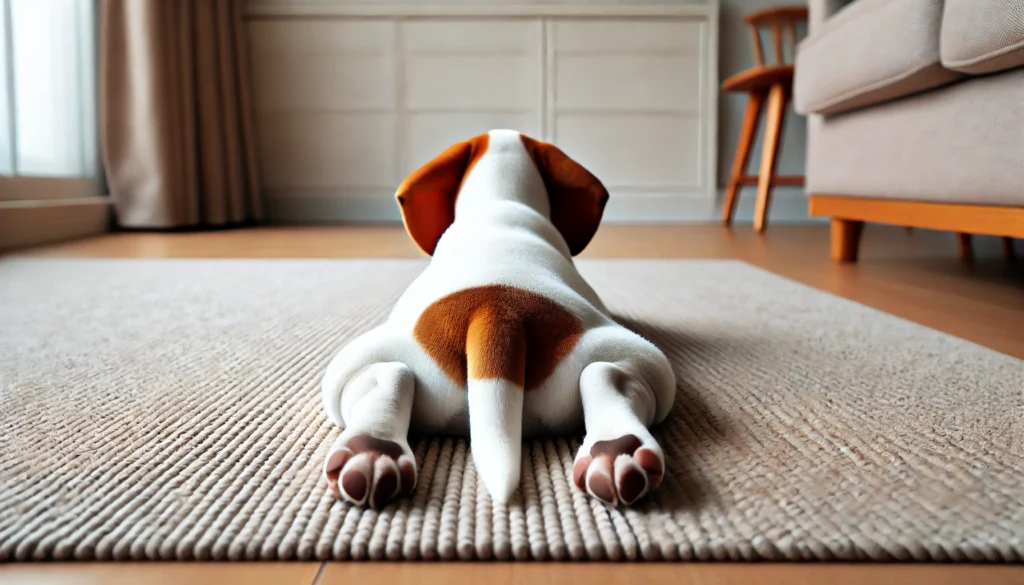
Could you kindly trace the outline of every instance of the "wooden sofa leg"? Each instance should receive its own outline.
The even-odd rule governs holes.
[[[972,244],[971,239],[971,235],[967,233],[957,232],[957,237],[960,260],[967,261],[972,260],[973,256]]]
[[[1008,259],[1015,259],[1014,238],[1008,237],[1002,237],[1002,244],[1004,256]]]
[[[850,220],[838,218],[831,218],[831,256],[834,261],[845,263],[852,263],[857,261],[863,225],[863,221]]]

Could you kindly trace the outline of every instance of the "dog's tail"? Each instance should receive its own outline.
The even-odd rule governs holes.
[[[507,503],[520,481],[522,428],[526,358],[526,337],[521,323],[503,312],[503,307],[493,304],[486,304],[476,309],[469,322],[466,344],[467,377],[471,448],[475,467],[484,485],[495,502]]]

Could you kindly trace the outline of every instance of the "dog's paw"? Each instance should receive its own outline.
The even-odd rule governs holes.
[[[630,505],[657,488],[663,477],[665,468],[663,456],[659,445],[651,439],[645,442],[635,435],[628,434],[614,439],[594,442],[588,449],[586,441],[577,455],[573,469],[573,480],[577,487],[592,496],[610,505]]]
[[[378,510],[397,497],[411,494],[416,485],[417,475],[415,460],[407,442],[404,438],[399,441],[381,439],[365,434],[355,434],[348,437],[344,432],[335,442],[324,463],[324,473],[329,487],[335,495],[357,505],[367,504]]]

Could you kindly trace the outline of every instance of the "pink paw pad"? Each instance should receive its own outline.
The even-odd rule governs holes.
[[[410,457],[404,453],[403,448],[393,441],[380,439],[367,435],[356,435],[342,445],[336,445],[325,461],[324,470],[328,486],[335,495],[358,505],[368,504],[375,509],[380,509],[397,497],[410,494],[416,486],[416,469]]]
[[[574,464],[573,479],[577,487],[609,505],[630,505],[658,487],[664,474],[664,466],[660,457],[655,451],[645,447],[640,439],[633,435],[625,435],[616,439],[597,442],[591,447],[589,455],[580,455]]]

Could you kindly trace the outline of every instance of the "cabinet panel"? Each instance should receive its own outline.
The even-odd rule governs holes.
[[[699,185],[698,119],[688,115],[628,115],[587,113],[559,115],[555,130],[557,143],[610,187],[636,187],[664,189],[692,187]]]
[[[540,19],[437,19],[402,23],[401,30],[404,48],[410,52],[468,52],[536,54],[539,43]]]
[[[385,186],[390,189],[394,186],[396,141],[395,117],[391,114],[314,112],[308,113],[266,114],[257,119],[259,161],[264,183],[268,188],[354,186]]]
[[[536,113],[484,112],[475,113],[455,112],[449,113],[411,114],[407,118],[406,134],[407,161],[402,175],[409,173],[428,161],[452,144],[493,129],[516,129],[521,132],[535,136],[540,132]]]
[[[556,108],[621,110],[626,109],[641,110],[646,109],[688,111],[697,111],[700,106],[700,62],[694,56],[590,55],[572,54],[555,56],[555,84]]]
[[[407,96],[406,106],[411,109],[430,109],[457,110],[465,108],[491,110],[535,108],[539,106],[537,81],[539,77],[537,59],[517,56],[493,55],[469,55],[452,54],[446,55],[409,56],[406,64]]]
[[[278,53],[261,56],[253,72],[255,103],[257,111],[331,110],[357,109],[392,109],[396,100],[396,82],[393,57],[371,54],[339,55],[328,53]]]
[[[707,127],[709,69],[706,64],[702,21],[682,19],[565,19],[553,23],[550,77],[554,102],[549,108],[555,141],[599,176],[620,197],[688,197],[710,191],[704,171]]]
[[[363,19],[355,20],[333,19],[325,21],[293,20],[280,19],[249,22],[247,29],[251,51],[255,54],[303,53],[387,53],[391,52],[395,42],[395,23],[390,19]]]
[[[554,40],[558,51],[615,52],[619,53],[634,52],[668,52],[695,55],[701,55],[701,22],[693,20],[670,19],[620,18],[576,20],[567,18],[554,21]]]

